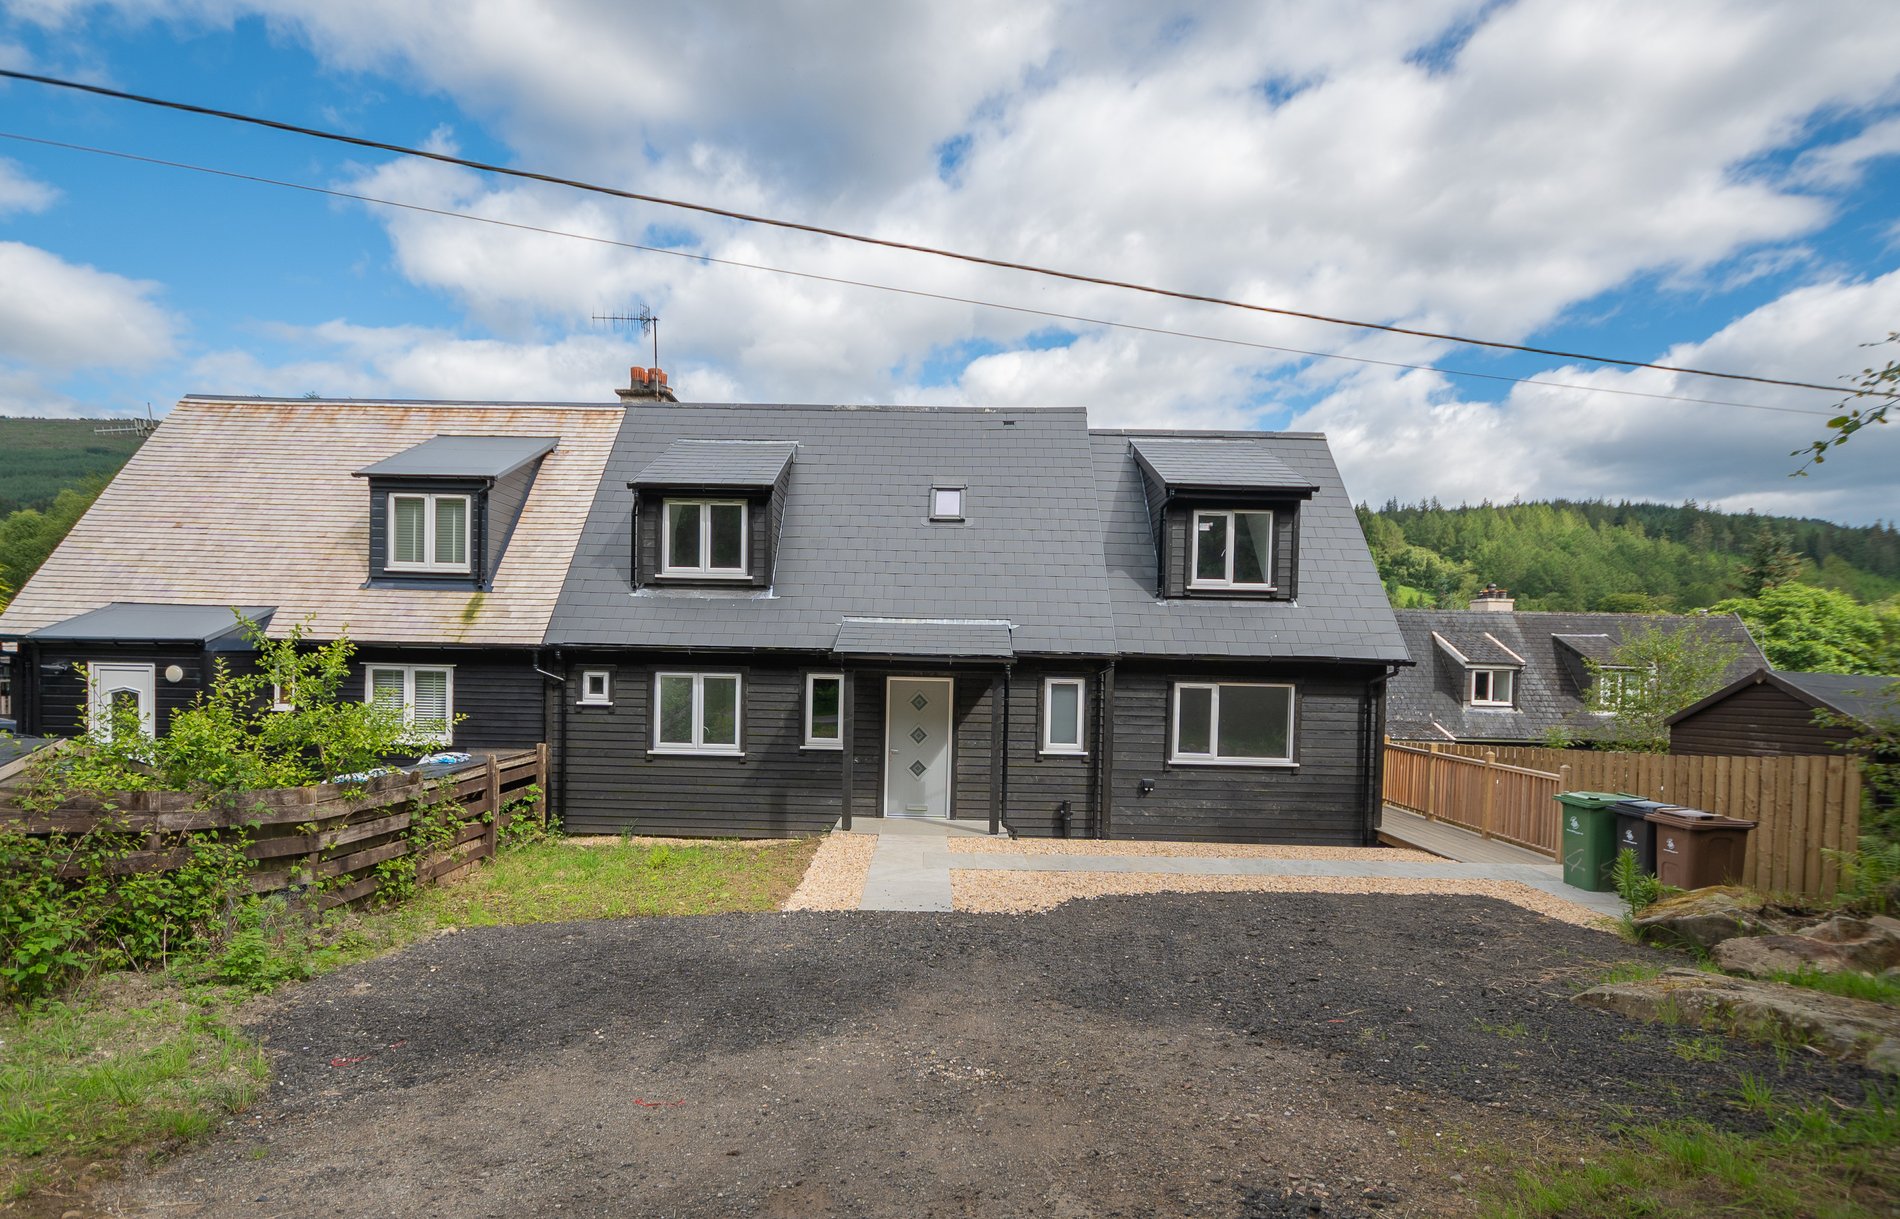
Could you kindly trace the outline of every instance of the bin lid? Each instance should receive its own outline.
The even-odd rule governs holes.
[[[1757,821],[1729,818],[1702,810],[1679,807],[1673,807],[1654,811],[1646,816],[1645,820],[1691,831],[1751,829],[1757,825]]]
[[[1566,791],[1556,793],[1555,799],[1561,803],[1572,806],[1594,809],[1608,808],[1621,801],[1637,798],[1627,793],[1611,793],[1580,791]]]
[[[1620,815],[1635,816],[1644,816],[1652,812],[1682,807],[1665,802],[1644,798],[1620,799],[1614,806],[1614,811]]]

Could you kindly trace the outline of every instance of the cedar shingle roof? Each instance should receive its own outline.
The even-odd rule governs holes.
[[[0,634],[23,634],[116,602],[133,600],[207,606],[276,605],[269,632],[276,636],[307,620],[316,639],[345,631],[357,642],[540,645],[621,418],[620,406],[398,403],[193,397],[181,402],[146,441],[73,531],[0,616]],[[367,588],[369,491],[353,473],[439,436],[558,437],[542,463],[487,594],[461,589]]]

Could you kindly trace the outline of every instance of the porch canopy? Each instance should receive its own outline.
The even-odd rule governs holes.
[[[833,649],[839,657],[866,659],[1011,660],[1014,656],[1010,623],[1002,620],[966,619],[846,618],[842,620]]]
[[[276,607],[115,602],[33,631],[24,637],[34,642],[76,641],[126,643],[195,643],[213,651],[242,651],[250,648],[240,629],[240,617],[261,629],[268,625]]]

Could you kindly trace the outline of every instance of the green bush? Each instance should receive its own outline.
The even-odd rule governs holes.
[[[214,980],[258,993],[267,992],[286,982],[305,980],[316,973],[315,947],[316,929],[280,895],[266,898],[251,897],[238,907],[222,945],[207,961],[208,973]]]

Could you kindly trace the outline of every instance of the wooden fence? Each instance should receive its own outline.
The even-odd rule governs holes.
[[[187,831],[216,831],[245,837],[244,853],[254,862],[251,887],[255,893],[286,892],[293,884],[322,883],[320,906],[328,908],[367,898],[382,886],[376,865],[411,852],[407,835],[416,809],[444,798],[454,801],[456,827],[448,841],[417,862],[416,883],[441,882],[494,854],[512,802],[521,798],[532,784],[546,792],[548,753],[545,743],[536,749],[478,758],[458,768],[429,775],[407,772],[381,776],[355,787],[332,784],[244,793],[212,808],[202,798],[176,792],[131,792],[112,802],[73,801],[41,814],[0,803],[0,825],[34,835],[82,833],[109,819],[113,830],[146,835],[146,848],[117,859],[113,870],[124,873],[164,871],[183,865],[188,855],[167,836]],[[545,801],[537,802],[535,815],[545,819]]]
[[[1556,858],[1559,847],[1559,826],[1553,797],[1561,788],[1560,776],[1479,757],[1388,743],[1385,752],[1384,803],[1471,830]]]
[[[1709,757],[1447,744],[1431,749],[1387,745],[1388,801],[1421,814],[1428,811],[1393,795],[1409,797],[1424,790],[1449,798],[1459,780],[1445,777],[1429,782],[1408,776],[1409,789],[1394,788],[1391,775],[1394,752],[1455,760],[1436,763],[1445,772],[1485,771],[1488,756],[1496,768],[1553,777],[1562,790],[1623,792],[1759,823],[1749,838],[1741,882],[1768,892],[1811,898],[1832,897],[1839,883],[1839,868],[1826,850],[1852,850],[1858,842],[1862,779],[1857,762],[1845,756]],[[1554,802],[1539,804],[1537,845],[1513,836],[1507,839],[1554,855],[1558,823]],[[1460,812],[1458,820],[1441,810],[1427,814],[1478,830],[1483,808],[1478,813]],[[1414,769],[1432,764],[1411,762]]]

